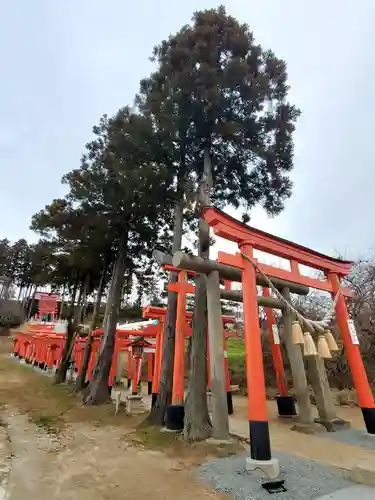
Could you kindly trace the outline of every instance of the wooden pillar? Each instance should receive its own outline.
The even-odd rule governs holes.
[[[344,297],[340,291],[336,306],[336,315],[337,321],[342,337],[346,354],[351,371],[355,388],[357,393],[357,397],[361,408],[366,428],[369,434],[375,434],[375,405],[374,400],[363,363],[359,348],[359,344],[353,323],[351,324]],[[334,296],[338,292],[340,284],[338,276],[333,273],[327,276],[332,285]]]
[[[212,418],[213,432],[213,437],[217,439],[229,439],[229,432],[228,411],[226,391],[226,383],[223,338],[223,329],[221,316],[220,285],[219,273],[215,271],[207,275],[207,303],[208,325],[208,335],[210,356],[209,361],[211,377]]]
[[[209,341],[208,335],[207,337],[207,342],[206,351],[207,353],[206,357],[207,371],[207,387],[210,391],[211,389],[211,375],[210,360]]]
[[[284,334],[285,338],[287,352],[291,368],[293,380],[293,386],[298,405],[300,423],[306,425],[313,425],[314,423],[313,411],[310,399],[301,346],[299,345],[295,345],[292,340],[292,328],[293,314],[285,308],[283,311]],[[290,303],[291,298],[289,288],[284,288],[282,292],[285,299]]]
[[[138,356],[137,355],[134,359],[134,367],[132,381],[132,395],[137,395],[138,393],[137,388],[139,377],[138,379],[139,374],[140,362],[140,357]]]
[[[275,374],[278,392],[282,396],[288,395],[288,388],[286,382],[282,357],[280,346],[280,341],[279,337],[278,330],[272,309],[268,308],[265,308],[266,320],[267,326],[269,333],[269,337],[271,348],[272,355]],[[270,296],[268,288],[263,288],[263,294],[266,298]]]
[[[266,394],[262,350],[258,310],[256,282],[256,275],[253,265],[248,260],[243,259],[242,281],[244,316],[244,332],[247,388],[248,394],[248,415],[250,435],[250,451],[251,459],[257,461],[267,461],[271,460],[271,452],[267,411]],[[253,250],[250,244],[245,244],[240,247],[242,252],[251,257],[253,256]]]
[[[336,414],[332,396],[325,369],[324,360],[318,356],[310,356],[306,358],[307,376],[312,388],[315,396],[317,409],[319,416],[319,423],[323,424],[323,425],[336,419]]]
[[[183,404],[184,396],[184,366],[185,344],[186,305],[186,299],[188,290],[190,290],[191,286],[187,281],[187,273],[184,271],[180,271],[178,277],[178,283],[173,289],[177,291],[178,295],[177,304],[177,313],[175,337],[175,350],[173,376],[172,399],[172,405],[178,405]]]
[[[131,348],[128,348],[128,354],[127,378],[127,386],[129,389],[131,385],[132,375],[132,368],[133,360],[131,350]]]
[[[227,347],[227,340],[224,332],[223,338],[224,360],[225,370],[226,382],[227,404],[228,410],[228,414],[231,415],[233,414],[233,404],[231,388],[229,370],[228,356]]]
[[[152,352],[148,352],[147,355],[147,360],[148,380],[148,395],[151,395],[152,393],[153,372],[153,356]]]
[[[157,335],[156,340],[155,358],[154,367],[153,379],[152,388],[152,407],[157,399],[157,395],[159,391],[159,387],[161,367],[162,355],[163,341],[162,343],[164,324],[160,324],[160,329]]]

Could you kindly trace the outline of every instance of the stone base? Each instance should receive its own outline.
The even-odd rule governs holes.
[[[205,439],[206,443],[219,446],[222,445],[229,445],[233,443],[233,439],[232,441],[228,436],[228,439],[220,439],[212,437]]]
[[[327,432],[334,432],[346,429],[349,429],[351,426],[350,422],[339,418],[331,419],[331,420],[319,418],[315,418],[317,419],[314,419],[316,423],[320,424],[324,427],[326,428]]]
[[[126,412],[132,415],[142,414],[146,412],[147,411],[144,405],[142,396],[138,395],[130,395],[126,397]]]
[[[306,424],[297,422],[291,429],[291,430],[307,434],[314,434],[318,432],[324,432],[323,428],[314,424]]]
[[[252,459],[251,457],[246,457],[246,463],[245,467],[248,472],[259,472],[262,476],[266,476],[268,479],[272,480],[278,477],[280,472],[280,469],[278,460],[274,458],[265,461]]]
[[[375,435],[375,408],[362,408],[361,406],[361,409],[366,427],[367,431],[370,435]]]
[[[359,464],[352,469],[350,473],[350,479],[358,483],[365,484],[371,486],[375,486],[375,464],[372,460]]]
[[[278,411],[278,413],[279,417],[290,418],[296,416],[297,414],[295,402],[295,398],[292,396],[276,396],[276,400]]]
[[[172,404],[168,406],[166,413],[166,429],[174,431],[182,431],[184,427],[184,419],[185,413],[183,404]]]

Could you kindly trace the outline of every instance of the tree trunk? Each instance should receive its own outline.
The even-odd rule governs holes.
[[[105,277],[109,266],[105,265],[103,268],[98,289],[96,302],[94,308],[89,329],[87,341],[85,345],[83,359],[81,369],[78,376],[76,380],[75,390],[78,391],[83,390],[85,386],[87,372],[92,350],[92,344],[93,340],[92,333],[95,328],[96,321],[99,313],[101,303],[101,299],[103,294],[105,281]]]
[[[91,274],[87,273],[83,285],[82,289],[81,287],[80,295],[77,306],[77,310],[75,315],[76,321],[76,323],[82,323],[83,319],[84,311],[86,303],[87,296],[87,292],[90,280],[90,275]]]
[[[33,291],[31,299],[29,305],[27,313],[27,319],[30,319],[34,303],[36,293],[37,289],[37,285],[35,285],[34,291]]]
[[[292,322],[293,318],[292,313],[285,308],[283,311],[283,318],[285,342],[293,379],[293,390],[297,399],[299,418],[300,423],[311,427],[314,423],[313,411],[310,399],[301,346],[293,344],[292,335]],[[289,289],[286,287],[282,292],[285,299],[291,304],[291,297]]]
[[[218,271],[214,271],[208,275],[206,280],[207,294],[208,324],[209,355],[210,363],[211,387],[212,415],[212,425],[213,429],[212,433],[214,438],[228,440],[229,436],[228,404],[227,397],[223,334],[222,312],[220,296],[220,280]]]
[[[167,313],[164,330],[163,350],[159,392],[156,400],[147,419],[148,424],[164,426],[165,415],[167,406],[171,404],[172,394],[173,374],[175,339],[175,334],[177,315],[177,294],[168,290]],[[182,200],[175,205],[174,224],[174,232],[172,248],[172,254],[181,248],[183,223],[183,211]],[[173,283],[177,282],[177,273],[170,273],[169,279],[169,283]]]
[[[54,380],[53,384],[60,384],[66,381],[66,377],[67,371],[69,367],[70,358],[75,335],[75,330],[74,311],[74,307],[75,299],[78,287],[78,279],[74,286],[72,295],[72,299],[69,310],[68,315],[68,321],[66,337],[60,365],[55,374]]]
[[[61,296],[60,308],[59,313],[59,319],[61,320],[63,316],[64,300],[65,294],[65,290],[66,286],[64,283],[63,288],[63,290]]]
[[[185,415],[184,438],[189,441],[199,441],[210,437],[212,431],[212,427],[208,411],[207,400],[207,369],[206,365],[207,347],[207,314],[206,275],[198,275],[196,279],[195,298],[193,322],[191,370],[189,380],[188,393],[185,404]],[[210,195],[212,187],[212,181],[211,162],[208,150],[205,148],[204,157],[204,173],[202,177],[200,188],[200,207],[210,204]],[[207,223],[201,218],[199,222],[199,241],[198,256],[209,259],[210,235],[210,229]]]
[[[113,358],[116,336],[116,330],[119,306],[121,301],[121,296],[125,270],[125,261],[127,246],[127,234],[124,233],[119,243],[119,249],[114,267],[110,293],[111,301],[103,339],[97,363],[94,370],[93,378],[90,384],[89,392],[84,404],[95,405],[106,403],[109,398],[109,392],[108,381]]]
[[[113,300],[113,292],[114,288],[112,284],[113,284],[113,278],[114,274],[112,271],[112,276],[108,293],[107,301],[104,313],[102,328],[105,330],[106,328],[107,322],[111,308],[111,304]]]
[[[29,285],[31,284],[27,285],[26,289],[22,302],[22,306],[24,310],[26,316],[27,318],[26,308],[27,310],[28,301],[30,293],[32,286],[33,285]]]

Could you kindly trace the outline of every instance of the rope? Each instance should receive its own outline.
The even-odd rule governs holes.
[[[311,333],[315,331],[323,333],[324,331],[328,329],[331,322],[335,314],[335,307],[337,303],[340,291],[341,285],[340,285],[333,302],[331,308],[328,310],[323,319],[318,321],[305,318],[305,317],[288,302],[258,265],[256,261],[245,254],[246,253],[241,252],[242,257],[249,261],[258,272],[264,277],[268,284],[270,288],[283,303],[289,312],[293,312],[296,316],[298,320],[304,324]]]

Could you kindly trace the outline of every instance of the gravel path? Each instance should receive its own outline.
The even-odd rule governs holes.
[[[255,474],[246,473],[244,456],[232,457],[205,463],[197,471],[198,477],[213,486],[217,491],[230,494],[236,500],[313,500],[345,488],[352,487],[354,483],[344,478],[339,470],[310,461],[280,453],[274,453],[275,458],[279,459],[280,463],[281,477],[285,479],[285,486],[288,492],[271,494],[261,487],[262,479]]]
[[[352,428],[350,429],[342,430],[335,432],[329,432],[322,434],[317,434],[317,436],[326,439],[328,439],[347,444],[360,447],[369,450],[375,450],[375,436],[369,435],[366,431],[361,429]]]

